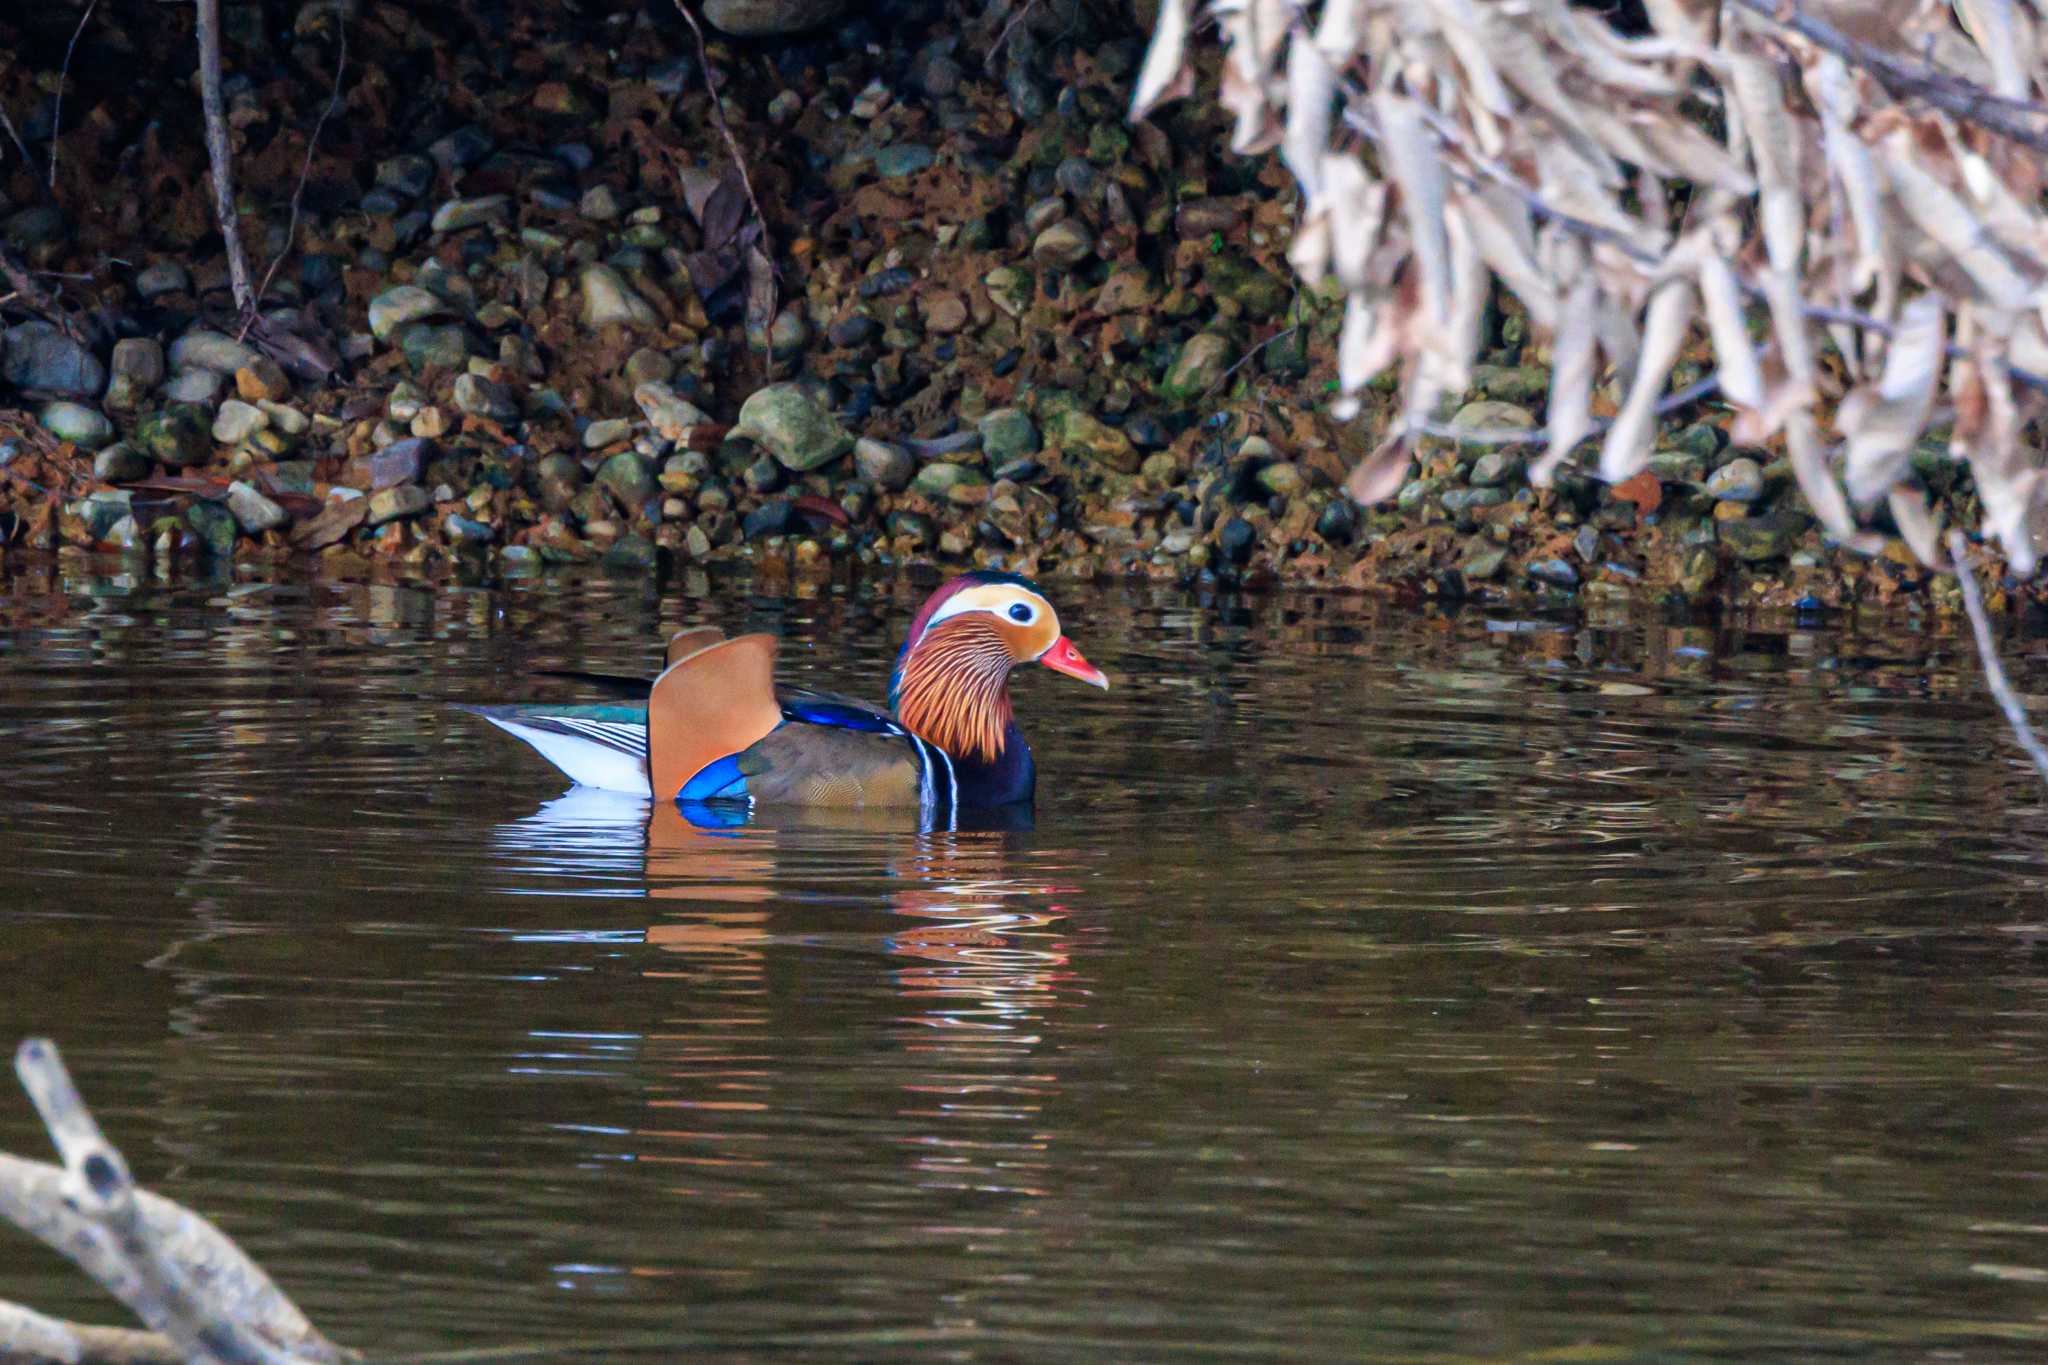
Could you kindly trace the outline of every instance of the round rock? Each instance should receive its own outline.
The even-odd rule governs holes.
[[[800,472],[816,469],[844,455],[855,444],[852,436],[799,385],[788,383],[767,386],[751,395],[741,408],[733,433],[753,438],[787,468]]]

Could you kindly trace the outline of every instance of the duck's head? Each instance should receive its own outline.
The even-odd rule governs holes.
[[[1106,690],[1109,679],[1085,659],[1062,632],[1056,612],[1034,582],[1017,575],[980,570],[954,578],[935,591],[917,612],[891,678],[890,703],[899,720],[911,731],[956,757],[992,761],[1001,755],[1012,716],[1006,683],[1013,668],[1034,662]]]

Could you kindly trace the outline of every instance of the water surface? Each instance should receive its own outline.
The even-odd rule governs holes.
[[[1106,695],[1036,670],[1016,690],[1043,772],[1035,829],[922,835],[893,821],[771,822],[719,835],[565,786],[535,755],[448,704],[574,694],[527,676],[536,667],[643,670],[666,631],[697,622],[783,633],[785,670],[809,684],[874,695],[920,588],[893,584],[785,596],[700,581],[665,591],[599,578],[486,588],[147,582],[22,575],[0,586],[1,1039],[52,1034],[144,1182],[217,1218],[333,1336],[381,1358],[524,1345],[538,1358],[896,1360],[2038,1358],[2048,1337],[2048,810],[1981,691],[1966,640],[1904,622],[1797,624],[1430,614],[1342,596],[1204,600],[1152,589],[1056,589],[1069,633],[1117,682]],[[64,1315],[119,1319],[65,1263],[0,1227],[0,1294]],[[2048,692],[2048,642],[2016,633],[2004,647],[2021,690]],[[0,1087],[0,1149],[47,1150],[25,1100]]]

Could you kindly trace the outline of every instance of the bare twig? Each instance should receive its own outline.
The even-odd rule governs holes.
[[[1848,62],[1870,72],[1895,99],[1920,101],[2042,153],[2048,153],[2048,106],[2001,97],[1979,85],[1950,76],[1929,65],[1904,60],[1848,36],[1787,0],[1736,0],[1745,9],[1795,33]]]
[[[2048,782],[2048,750],[2033,732],[2026,710],[2007,677],[1998,656],[1990,625],[1974,572],[1967,559],[1968,543],[1962,531],[1952,530],[1947,535],[1948,550],[1971,624],[1985,682],[2003,713],[2017,742],[2032,761],[2044,782]]]
[[[1203,390],[1205,396],[1227,382],[1236,372],[1271,345],[1299,331],[1299,323],[1281,330],[1259,342],[1249,349]]]
[[[285,242],[265,272],[255,292],[255,305],[245,315],[239,339],[245,339],[274,277],[294,246],[304,193],[309,180],[315,153],[324,127],[341,102],[343,80],[348,58],[347,15],[339,0],[334,2],[339,47],[330,98],[320,115],[308,142],[302,168],[291,201]]]
[[[231,284],[238,312],[246,319],[256,312],[256,294],[251,282],[248,258],[241,239],[238,213],[234,201],[231,148],[223,100],[220,28],[220,0],[196,0],[197,38],[200,54],[201,97],[217,218],[228,257]]]
[[[49,188],[54,192],[57,180],[61,143],[63,98],[72,59],[78,43],[96,8],[97,0],[88,0],[85,10],[67,46],[60,70],[53,115],[48,177]]]
[[[765,327],[773,314],[774,275],[772,263],[772,237],[753,187],[745,158],[725,116],[719,91],[712,81],[707,46],[699,22],[683,0],[672,1],[693,34],[713,118],[738,174],[760,235],[758,247],[748,253],[749,283],[749,323],[755,323],[756,299],[764,296],[769,300],[765,317],[759,319],[759,325]]]
[[[1027,18],[1039,0],[1026,0],[1023,4],[1016,7],[1014,11],[991,45],[984,62],[984,69],[992,72],[1012,32]]]
[[[4,130],[30,170],[31,179],[34,179],[33,172],[34,160],[20,135],[18,130],[5,110],[4,106],[0,106],[0,128]]]
[[[33,273],[5,243],[0,243],[0,274],[12,288],[11,298],[18,299],[24,306],[57,325],[74,340],[82,342],[83,338],[75,320],[36,280]]]

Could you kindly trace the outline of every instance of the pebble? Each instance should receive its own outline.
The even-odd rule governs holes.
[[[435,162],[428,157],[415,154],[402,154],[378,163],[374,177],[376,185],[387,189],[406,200],[415,200],[425,195],[433,185],[436,172]]]
[[[238,480],[230,484],[226,500],[227,507],[244,532],[255,535],[282,527],[290,519],[283,507],[249,483]]]
[[[97,409],[66,400],[57,400],[46,404],[37,411],[37,421],[54,436],[85,450],[96,450],[112,441],[116,432],[112,422]]]
[[[1120,473],[1136,473],[1140,459],[1128,436],[1078,407],[1068,407],[1056,411],[1046,419],[1046,433],[1061,449],[1081,456]]]
[[[456,379],[453,390],[453,401],[463,412],[501,424],[515,422],[520,418],[518,400],[509,386],[474,374],[463,374]]]
[[[184,519],[188,528],[193,532],[205,554],[210,558],[221,559],[231,558],[239,531],[239,524],[226,506],[208,500],[195,500],[186,508]]]
[[[1034,282],[1029,272],[1015,266],[1003,266],[988,272],[983,282],[991,303],[999,310],[1011,318],[1019,318],[1029,307],[1033,298]]]
[[[263,357],[256,349],[218,332],[203,329],[189,332],[172,344],[168,356],[168,364],[173,373],[194,368],[212,371],[226,378],[231,377],[241,368],[254,364]]]
[[[1032,246],[1033,259],[1059,269],[1071,269],[1091,257],[1095,250],[1094,238],[1085,225],[1074,219],[1066,219],[1052,225],[1037,235]]]
[[[193,368],[176,372],[164,383],[160,395],[170,402],[209,406],[217,399],[226,384],[226,377],[217,371]]]
[[[649,347],[642,347],[634,352],[627,360],[624,372],[626,383],[636,388],[648,382],[666,382],[676,374],[676,364],[667,354]]]
[[[137,273],[134,283],[138,294],[144,301],[152,301],[169,294],[189,292],[191,285],[189,274],[181,263],[174,261],[164,261],[151,264]]]
[[[1761,467],[1749,457],[1737,457],[1714,471],[1706,480],[1705,491],[1718,501],[1748,504],[1759,501],[1764,495],[1764,479]]]
[[[1568,562],[1560,558],[1549,558],[1529,564],[1527,572],[1532,579],[1557,587],[1572,588],[1579,584],[1579,572]]]
[[[0,382],[22,390],[76,397],[99,397],[106,383],[106,370],[92,351],[49,322],[34,319],[0,333]]]
[[[596,484],[610,491],[628,509],[637,510],[655,495],[657,487],[649,461],[636,451],[623,451],[608,458],[599,467],[594,479]]]
[[[469,199],[452,199],[444,202],[435,211],[431,220],[431,230],[437,233],[449,233],[492,224],[508,222],[511,216],[509,195],[493,194]]]
[[[585,267],[580,277],[584,326],[594,329],[616,323],[636,327],[652,328],[659,325],[660,317],[654,308],[628,284],[618,272],[606,265],[594,264]]]
[[[742,522],[742,533],[745,539],[751,541],[782,534],[788,530],[794,517],[794,506],[789,499],[776,498],[765,502],[745,516]]]
[[[872,318],[862,314],[853,314],[836,322],[828,329],[827,338],[833,347],[845,349],[855,349],[867,344],[882,333],[881,325]]]
[[[364,523],[372,527],[418,516],[431,505],[431,498],[427,490],[417,484],[405,483],[381,489],[371,495]]]
[[[1506,450],[1492,450],[1483,455],[1474,463],[1468,476],[1468,482],[1475,487],[1493,488],[1521,477],[1525,463],[1521,455]]]
[[[969,316],[966,304],[958,295],[949,292],[927,297],[924,301],[924,319],[927,330],[937,334],[949,334],[959,332],[966,324]]]
[[[695,405],[679,397],[670,385],[660,382],[649,382],[639,385],[634,392],[634,399],[659,436],[673,443],[687,440],[693,428],[710,424],[712,419]]]
[[[203,408],[193,404],[176,403],[139,419],[132,438],[134,444],[152,459],[173,470],[205,462],[213,454],[208,415]]]
[[[803,31],[837,18],[843,7],[843,0],[705,0],[703,17],[722,32],[741,37],[775,36]]]
[[[862,298],[870,299],[889,295],[907,289],[914,283],[915,277],[910,270],[902,267],[889,267],[870,274],[859,283],[858,292]]]
[[[380,340],[388,340],[400,328],[410,323],[447,312],[448,304],[439,296],[417,285],[403,284],[386,290],[373,297],[368,306],[368,322],[372,335]]]
[[[633,424],[627,419],[608,419],[592,422],[583,430],[582,443],[586,449],[598,450],[630,438]]]
[[[435,450],[432,440],[414,437],[398,441],[368,457],[366,480],[369,490],[374,491],[418,481],[422,477],[426,461]]]
[[[238,399],[230,399],[222,404],[216,415],[211,428],[212,438],[219,444],[233,446],[240,444],[268,426],[269,419],[261,409]]]
[[[900,446],[867,438],[856,440],[853,453],[856,471],[861,479],[890,491],[898,491],[907,486],[916,472],[916,460]]]
[[[1040,432],[1028,414],[1019,408],[1007,407],[993,410],[983,415],[977,423],[983,452],[990,463],[999,467],[1013,460],[1038,452],[1042,445]]]
[[[401,352],[414,373],[428,368],[457,369],[463,366],[472,352],[467,330],[459,324],[440,325],[422,322],[411,324],[402,329],[398,337]]]
[[[598,185],[592,187],[583,194],[579,202],[578,211],[583,218],[591,221],[609,223],[617,220],[623,215],[623,207],[614,189],[607,185]]]
[[[108,407],[125,410],[137,407],[149,393],[163,383],[165,372],[165,356],[161,343],[151,336],[119,339],[114,345],[109,366],[110,376],[104,400]]]
[[[1223,523],[1218,532],[1216,541],[1218,552],[1227,563],[1240,566],[1248,561],[1257,539],[1257,533],[1250,523],[1240,517],[1233,517]]]
[[[289,396],[291,391],[290,383],[281,366],[267,356],[260,357],[252,364],[238,369],[233,375],[240,398],[250,402],[277,401]]]
[[[1213,331],[1197,332],[1183,344],[1158,387],[1159,397],[1167,403],[1184,407],[1199,399],[1219,385],[1232,362],[1233,347],[1228,337]]]
[[[936,154],[932,148],[917,144],[896,144],[878,149],[873,157],[876,173],[884,178],[900,178],[916,174],[931,167],[936,161]]]
[[[151,468],[149,458],[128,442],[117,442],[102,449],[94,456],[94,479],[108,483],[125,483],[147,478]]]

